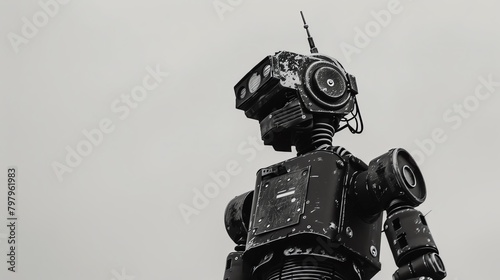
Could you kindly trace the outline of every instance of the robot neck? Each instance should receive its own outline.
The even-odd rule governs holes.
[[[295,138],[294,144],[296,148],[298,157],[299,156],[315,150],[322,150],[332,146],[333,142],[333,137],[338,127],[338,122],[335,118],[329,117],[324,117],[320,118],[315,118],[313,123],[313,127],[309,133],[298,135]]]

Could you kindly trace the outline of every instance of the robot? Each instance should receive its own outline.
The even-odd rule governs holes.
[[[353,133],[362,133],[363,125],[356,98],[358,89],[355,77],[347,72],[336,59],[318,53],[301,11],[312,55],[303,55],[283,50],[266,57],[235,85],[236,108],[244,111],[247,117],[259,121],[263,142],[278,151],[290,151],[294,145],[298,156],[261,169],[257,173],[255,189],[234,198],[228,204],[223,217],[227,233],[236,244],[234,252],[230,252],[226,260],[224,280],[290,280],[295,279],[342,280],[369,280],[382,268],[379,259],[381,235],[385,233],[398,269],[393,275],[393,280],[422,279],[440,280],[446,277],[446,271],[424,215],[416,209],[426,198],[425,182],[416,162],[406,150],[399,148],[392,149],[366,164],[342,147],[332,145],[335,133],[347,128]],[[383,210],[387,217],[383,224]]]

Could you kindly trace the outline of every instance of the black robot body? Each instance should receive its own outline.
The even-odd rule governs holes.
[[[349,204],[346,182],[352,180],[353,173],[362,171],[362,165],[355,164],[356,160],[350,160],[351,154],[343,158],[333,148],[311,152],[303,155],[263,169],[258,172],[244,258],[255,260],[260,263],[270,251],[274,253],[265,263],[255,267],[254,274],[263,276],[266,272],[278,270],[282,263],[300,259],[304,264],[309,262],[318,265],[317,270],[309,272],[309,276],[323,274],[322,270],[343,271],[342,275],[357,275],[355,267],[372,277],[380,268],[378,254],[371,255],[371,250],[379,250],[380,244],[381,218],[363,221],[363,217],[345,217],[353,206]],[[355,259],[361,261],[351,262]]]
[[[334,280],[369,280],[382,268],[379,259],[381,233],[385,233],[398,269],[393,275],[393,280],[424,279],[441,280],[447,275],[424,215],[414,208],[423,203],[426,197],[426,189],[423,177],[416,163],[408,152],[401,148],[392,149],[366,164],[342,147],[333,146],[332,140],[335,133],[347,127],[353,134],[362,132],[362,122],[356,100],[358,89],[355,77],[347,72],[337,60],[318,53],[310,36],[311,56],[282,51],[266,57],[235,85],[236,108],[244,111],[247,117],[259,121],[263,142],[278,151],[290,151],[292,146],[296,147],[297,157],[260,169],[257,173],[255,189],[231,199],[225,211],[225,224],[228,234],[236,244],[235,250],[227,256],[224,280],[284,280],[303,279]],[[382,224],[382,211],[387,212],[387,220]]]

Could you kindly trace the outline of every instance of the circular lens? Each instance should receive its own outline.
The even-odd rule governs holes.
[[[256,92],[260,85],[261,79],[260,75],[258,73],[254,73],[250,78],[248,88],[249,86],[249,91],[252,93]]]
[[[332,67],[320,67],[314,74],[314,81],[317,88],[318,89],[329,97],[333,98],[337,98],[341,97],[345,94],[346,90],[346,84],[344,79],[340,73],[336,69]]]
[[[246,96],[247,91],[246,88],[241,88],[239,92],[239,98],[242,99]]]
[[[434,262],[437,266],[440,271],[438,272],[445,272],[445,269],[444,264],[442,260],[439,256],[438,254],[434,253],[430,257],[434,259]]]
[[[271,66],[270,65],[266,65],[263,69],[263,76],[266,77],[268,76],[271,70]]]
[[[326,110],[335,110],[336,114],[350,110],[351,110],[354,102],[353,95],[348,87],[347,74],[339,67],[327,61],[317,61],[310,64],[305,71],[304,76],[304,86],[306,90],[305,93],[312,99],[309,105],[311,110],[319,111]],[[313,108],[313,103],[322,108]]]
[[[421,173],[415,161],[407,151],[401,148],[392,150],[392,157],[393,166],[397,183],[397,188],[409,203],[415,207],[422,203],[425,199],[426,195],[426,191],[425,182]]]
[[[406,164],[403,168],[403,177],[406,183],[412,188],[414,188],[416,185],[416,179],[412,169],[407,165]]]

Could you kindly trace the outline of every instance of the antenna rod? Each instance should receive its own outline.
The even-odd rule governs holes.
[[[307,25],[302,11],[300,11],[301,16],[304,24],[304,29],[306,30],[308,38],[307,37],[310,47],[310,52],[313,53],[318,53],[318,51],[316,47],[315,46],[313,39],[310,34],[308,29],[308,25]]]

